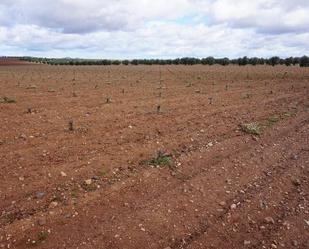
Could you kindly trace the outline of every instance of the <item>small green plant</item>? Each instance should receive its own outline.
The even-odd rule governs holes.
[[[254,135],[260,135],[261,133],[261,126],[257,123],[250,123],[246,124],[242,124],[241,126],[241,130],[246,133]]]
[[[152,166],[159,167],[170,166],[172,164],[172,160],[171,155],[165,154],[164,152],[160,151],[158,151],[158,152],[155,157],[154,157],[147,162],[149,166],[150,165]]]

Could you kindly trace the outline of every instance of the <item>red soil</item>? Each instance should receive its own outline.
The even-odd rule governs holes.
[[[309,132],[308,97],[309,69],[296,67],[239,66],[161,66],[61,67],[40,65],[17,67],[0,67],[0,248],[81,248],[85,249],[102,248],[218,248],[309,248]],[[146,163],[159,151],[171,155],[171,164],[160,167],[152,167]],[[251,135],[241,131],[240,124],[257,122],[261,129],[261,135]],[[73,121],[73,131],[69,131],[69,121]],[[161,108],[157,114],[158,104]]]

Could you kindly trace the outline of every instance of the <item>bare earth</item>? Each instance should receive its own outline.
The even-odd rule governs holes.
[[[77,67],[34,65],[14,66],[5,65],[0,68],[0,248],[38,248],[121,249],[144,248],[150,249],[203,248],[207,249],[248,248],[309,248],[309,68],[270,66],[138,66]],[[160,151],[170,157],[170,164],[155,168],[147,163]],[[261,136],[249,134],[241,129],[240,125],[254,122],[260,124]],[[73,131],[69,130],[69,121],[73,121]]]

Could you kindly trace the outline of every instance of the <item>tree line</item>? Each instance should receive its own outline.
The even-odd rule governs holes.
[[[276,56],[269,58],[264,58],[252,57],[250,58],[245,56],[245,57],[235,59],[223,58],[219,58],[209,57],[200,59],[192,57],[188,57],[173,59],[144,59],[122,60],[96,59],[78,59],[64,58],[60,59],[52,58],[26,57],[21,57],[18,59],[35,63],[39,63],[53,65],[116,65],[194,65],[198,64],[207,65],[214,65],[216,64],[225,66],[230,64],[235,65],[243,66],[248,65],[269,65],[273,66],[278,65],[285,65],[287,66],[298,65],[301,67],[309,67],[309,56],[298,57],[294,57],[282,58]]]

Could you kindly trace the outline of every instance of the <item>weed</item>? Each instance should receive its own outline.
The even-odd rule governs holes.
[[[41,231],[40,233],[39,231],[38,237],[38,241],[42,241],[46,240],[48,236],[48,232],[46,231]]]
[[[245,94],[246,95],[242,96],[242,99],[249,99],[251,96],[251,94],[247,94],[249,93]]]
[[[281,119],[277,116],[276,115],[269,117],[267,120],[267,122],[266,126],[272,126],[280,120]]]
[[[256,123],[249,123],[247,124],[242,124],[241,127],[242,131],[249,134],[256,135],[260,135],[261,133],[261,129],[260,124]]]
[[[152,166],[159,167],[170,166],[172,163],[172,159],[170,155],[163,153],[165,152],[159,151],[158,152],[155,157],[154,157],[148,161],[147,160],[147,164]]]
[[[106,177],[108,175],[109,171],[108,169],[101,168],[103,169],[99,170],[98,175],[102,177]]]
[[[90,182],[92,183],[88,184],[85,182],[84,181],[81,185],[81,186],[85,191],[90,192],[94,191],[98,188],[97,187],[95,182]]]
[[[285,112],[281,115],[283,116],[286,117],[291,117],[296,115],[296,111],[288,111],[290,112]]]

